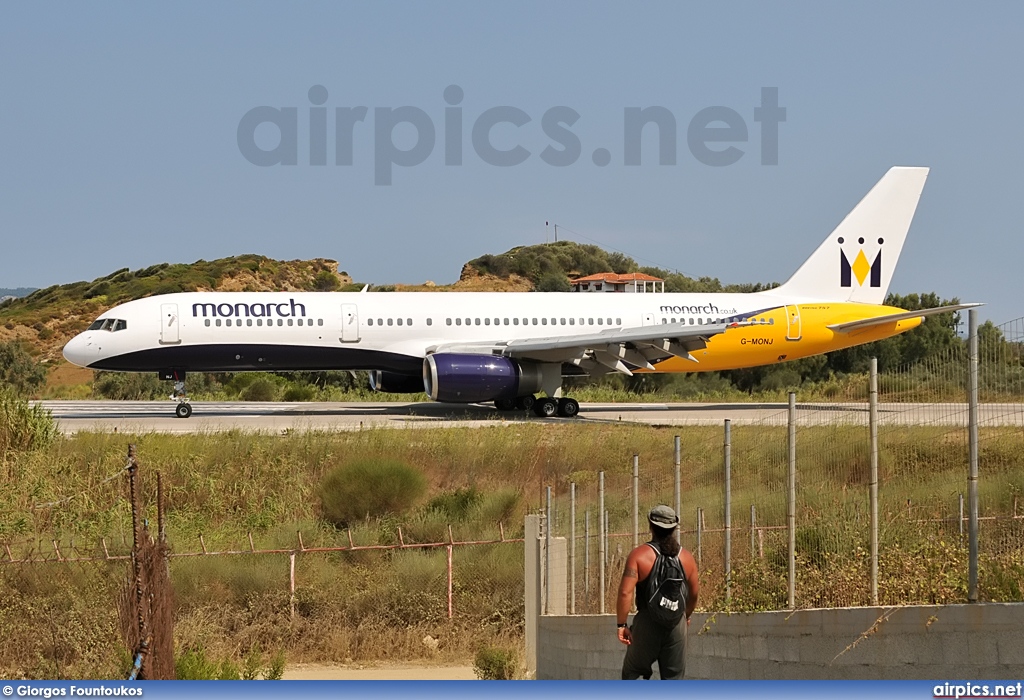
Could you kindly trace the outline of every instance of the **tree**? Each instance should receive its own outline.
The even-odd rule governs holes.
[[[563,273],[552,272],[544,275],[540,280],[536,288],[538,292],[568,292],[572,291],[571,285],[566,277]]]

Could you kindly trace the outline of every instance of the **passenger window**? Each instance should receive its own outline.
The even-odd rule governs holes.
[[[288,318],[287,321],[288,326],[292,326],[293,324],[293,320],[290,318]]]
[[[460,318],[456,318],[455,320],[455,324],[458,326],[462,326],[462,322]]]
[[[257,326],[260,327],[263,325],[262,320],[261,318],[257,318],[256,323]]]
[[[319,326],[323,326],[323,319],[318,319],[317,321],[317,325]]]
[[[246,319],[246,325],[251,327],[253,324],[252,319],[250,318],[248,319]]]
[[[616,325],[622,326],[621,325],[622,323],[620,318],[616,318]],[[674,318],[673,321],[674,323]]]
[[[491,321],[490,318],[485,318],[484,321],[485,325],[489,326]]]
[[[607,325],[611,326],[612,324],[613,326],[611,317],[610,319],[609,317],[607,320]]]
[[[569,321],[569,325],[575,325],[575,318],[570,318]]]
[[[388,318],[387,320],[387,324],[388,326],[392,326],[393,324],[393,320],[392,318]]]
[[[588,324],[590,325],[594,325],[594,320],[593,318],[589,318],[588,320]]]
[[[411,326],[412,324],[412,320],[411,318],[407,318],[406,321],[407,321],[406,325]]]
[[[210,325],[211,327],[211,323],[210,319],[205,319],[204,322],[205,326],[209,327]]]
[[[547,318],[542,318],[541,321],[542,325],[547,325]]]
[[[478,318],[476,318],[475,321],[475,325],[479,326],[480,324],[481,326],[481,320]]]
[[[466,318],[465,321],[465,325],[470,326],[472,325],[472,319],[468,318]]]
[[[222,324],[220,319],[216,319],[215,321],[215,325],[219,328]]]
[[[279,318],[277,320],[277,326],[283,326],[283,320]]]
[[[565,318],[561,318],[560,321],[560,325],[566,325],[566,320]]]
[[[598,318],[597,321],[597,325],[603,325],[603,320],[602,318]]]
[[[403,319],[399,318],[397,320],[397,324],[398,326],[402,326],[403,324]]]
[[[513,325],[517,326],[519,325],[519,321],[518,317],[514,318],[512,320]]]
[[[373,320],[372,318],[371,318],[367,320],[368,326],[372,326],[374,325]]]
[[[446,318],[446,325],[451,326],[452,324],[452,319],[450,318]],[[429,322],[429,319],[428,320]]]

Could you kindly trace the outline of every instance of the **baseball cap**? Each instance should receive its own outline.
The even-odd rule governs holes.
[[[648,518],[650,524],[662,529],[674,529],[678,524],[679,520],[674,510],[666,505],[659,505],[650,510]]]

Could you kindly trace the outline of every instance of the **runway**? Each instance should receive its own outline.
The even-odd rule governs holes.
[[[311,430],[326,431],[356,430],[372,428],[481,427],[528,423],[558,425],[579,424],[639,423],[659,426],[722,425],[727,418],[735,425],[786,425],[788,409],[785,403],[646,403],[582,404],[579,416],[571,419],[557,418],[542,419],[522,412],[499,412],[489,405],[461,405],[426,402],[272,403],[238,402],[193,402],[194,415],[187,419],[174,418],[172,401],[42,401],[37,403],[51,412],[64,434],[94,431],[140,433],[195,433],[233,430],[275,432]],[[912,425],[967,426],[968,416],[967,404],[887,404],[879,404],[879,423],[884,426]],[[798,426],[834,424],[868,424],[867,403],[816,403],[797,405]],[[979,421],[982,426],[1024,426],[1024,404],[981,404]]]

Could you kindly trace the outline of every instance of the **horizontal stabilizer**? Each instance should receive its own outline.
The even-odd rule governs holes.
[[[981,303],[967,303],[906,312],[829,325],[828,328],[833,331],[846,333],[855,330],[910,319],[957,311],[981,306]]]

